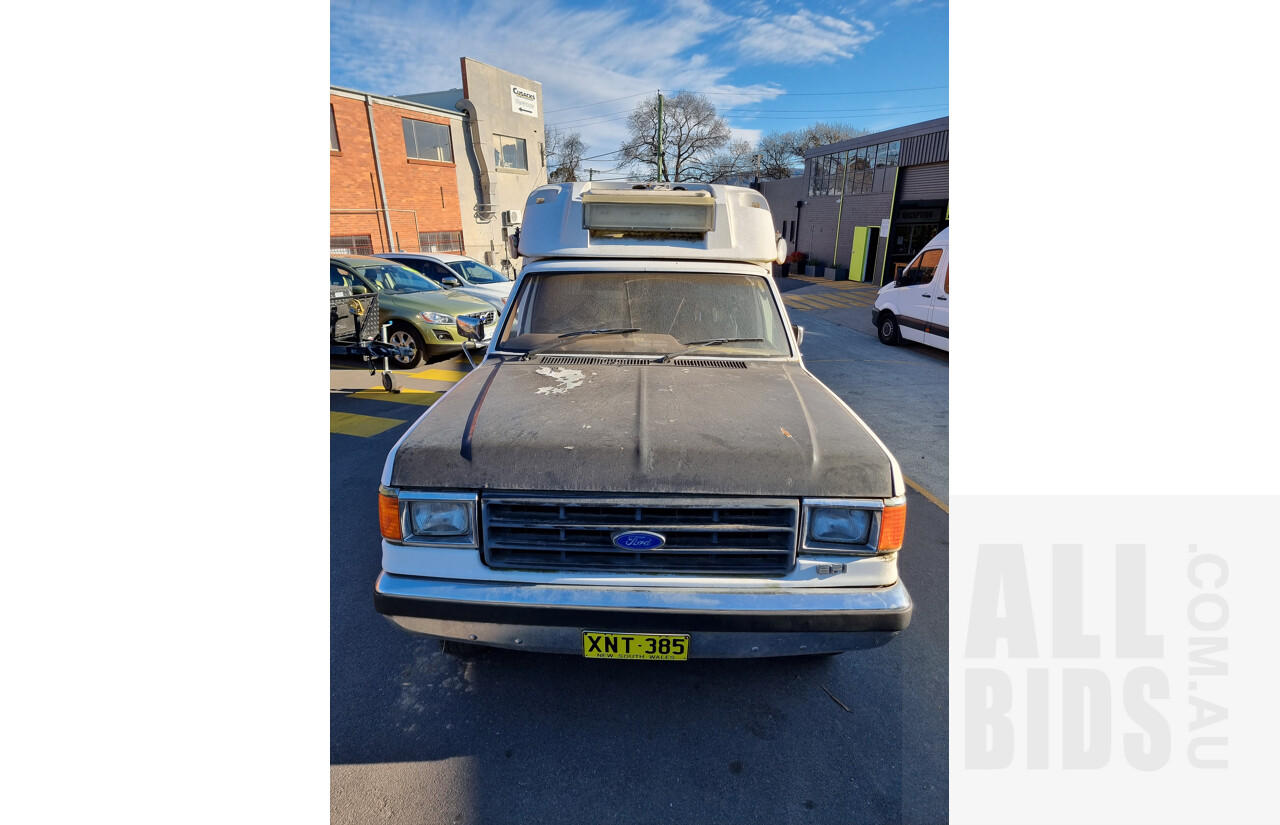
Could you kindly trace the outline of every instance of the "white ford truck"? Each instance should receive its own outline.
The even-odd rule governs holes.
[[[897,571],[907,515],[903,476],[894,457],[852,410],[804,368],[798,347],[803,330],[790,324],[769,267],[783,256],[764,197],[754,190],[721,185],[590,182],[542,186],[529,195],[519,242],[525,264],[483,362],[437,401],[402,437],[387,457],[379,494],[383,570],[375,585],[375,608],[406,631],[465,643],[602,658],[663,659],[827,654],[884,644],[908,625],[914,605]],[[478,319],[459,318],[459,332],[481,341]]]

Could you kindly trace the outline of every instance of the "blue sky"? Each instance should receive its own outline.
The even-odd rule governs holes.
[[[708,95],[739,136],[753,143],[764,132],[800,128],[816,120],[836,121],[875,131],[949,115],[949,10],[946,2],[911,0],[835,2],[765,2],[761,0],[663,0],[610,7],[573,0],[446,2],[442,0],[332,0],[330,12],[330,84],[388,96],[460,87],[459,58],[465,56],[542,82],[545,123],[582,134],[590,157],[614,151],[625,136],[625,119],[637,102],[657,91],[694,90]]]

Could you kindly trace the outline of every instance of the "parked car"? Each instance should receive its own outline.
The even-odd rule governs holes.
[[[392,363],[401,370],[416,367],[424,358],[460,351],[465,341],[457,334],[456,317],[460,315],[480,316],[491,326],[499,314],[492,304],[469,295],[447,292],[438,284],[410,268],[380,258],[355,255],[331,257],[331,286],[346,287],[352,294],[377,293],[380,323],[392,322],[387,336],[390,344],[411,349],[411,355],[391,358]]]
[[[948,227],[931,240],[894,282],[883,286],[879,291],[873,307],[873,317],[879,340],[886,345],[897,345],[903,338],[949,351],[949,260]]]
[[[418,253],[397,252],[393,253],[381,253],[377,257],[387,258],[409,267],[434,280],[447,289],[471,295],[491,303],[499,310],[504,307],[514,285],[514,279],[469,257],[446,253]]]

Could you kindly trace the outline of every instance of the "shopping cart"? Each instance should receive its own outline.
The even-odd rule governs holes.
[[[387,359],[393,356],[409,357],[413,350],[392,345],[386,341],[386,328],[379,325],[379,311],[376,293],[353,294],[348,287],[330,285],[331,355],[356,356],[362,358],[369,366],[371,375],[378,371],[376,360],[383,360],[381,383],[387,392],[397,392],[393,376],[388,369]]]

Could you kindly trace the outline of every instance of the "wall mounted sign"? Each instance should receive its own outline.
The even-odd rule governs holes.
[[[897,218],[898,222],[921,223],[937,223],[941,218],[941,208],[918,209],[908,208],[904,208],[899,210]]]
[[[512,110],[517,113],[533,117],[537,117],[537,96],[535,92],[513,85],[511,86],[512,104]]]

